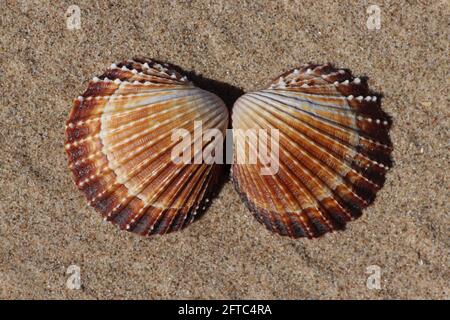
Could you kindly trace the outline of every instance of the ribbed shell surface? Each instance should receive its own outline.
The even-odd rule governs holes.
[[[373,201],[376,193],[383,185],[386,172],[391,165],[390,156],[392,149],[388,133],[392,121],[380,108],[380,96],[371,94],[365,79],[354,78],[349,70],[340,70],[328,65],[309,65],[287,72],[274,80],[267,89],[245,94],[235,103],[232,113],[232,124],[234,132],[234,152],[235,162],[232,167],[232,179],[237,190],[257,219],[273,232],[292,237],[315,237],[330,231],[344,228],[346,222],[358,217],[363,209]],[[245,140],[246,151],[238,150],[237,135],[249,129],[277,130],[279,134],[279,148],[278,153],[279,167],[277,173],[271,175],[261,174],[262,163],[258,160],[257,164],[237,163],[235,154],[258,148],[252,139]],[[274,151],[269,143],[269,154]]]
[[[223,102],[215,95],[196,87],[184,76],[166,65],[142,57],[111,65],[103,75],[90,81],[87,90],[75,100],[66,125],[66,151],[75,183],[84,194],[89,204],[102,214],[104,218],[125,229],[144,235],[161,234],[181,229],[190,223],[198,213],[204,210],[217,186],[221,166],[217,164],[193,163],[175,163],[172,158],[172,149],[179,142],[172,139],[172,132],[176,129],[185,129],[194,137],[194,128],[200,121],[203,130],[215,128],[224,133],[228,122],[228,112]],[[202,144],[202,152],[209,143],[218,143],[214,141]],[[191,146],[197,141],[193,137]]]

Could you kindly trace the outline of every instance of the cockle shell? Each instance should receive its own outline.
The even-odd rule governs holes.
[[[346,222],[358,217],[363,209],[373,201],[376,193],[383,185],[386,172],[391,164],[390,156],[392,148],[388,133],[391,123],[390,119],[380,108],[380,96],[371,94],[365,79],[353,77],[350,71],[335,68],[330,65],[314,65],[310,64],[285,73],[274,80],[268,88],[241,96],[235,104],[232,113],[233,131],[253,129],[279,130],[278,170],[276,174],[261,174],[262,163],[258,160],[256,164],[236,163],[236,155],[244,150],[237,150],[238,146],[235,140],[234,149],[235,162],[232,167],[232,179],[237,190],[257,219],[273,232],[292,237],[315,237],[330,231],[344,228]],[[244,144],[246,149],[258,149],[254,142],[249,139]],[[269,155],[273,150],[269,144]],[[234,140],[239,135],[235,131]]]
[[[66,150],[71,171],[77,187],[83,192],[89,203],[107,219],[122,228],[144,235],[165,233],[181,229],[190,223],[198,213],[204,210],[214,189],[221,170],[220,165],[201,163],[175,163],[171,156],[172,149],[177,142],[172,141],[171,136],[174,129],[185,129],[193,134],[195,122],[200,120],[203,129],[215,128],[224,133],[228,122],[228,111],[220,98],[195,86],[184,76],[167,65],[143,58],[138,58],[111,65],[101,76],[90,81],[87,90],[75,100],[66,125]]]

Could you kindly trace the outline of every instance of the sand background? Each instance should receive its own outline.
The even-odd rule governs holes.
[[[448,40],[449,6],[447,1],[145,1],[1,1],[0,35],[0,298],[146,298],[254,298],[258,299],[363,298],[449,298],[449,177]],[[164,60],[246,91],[258,88],[285,70],[306,62],[330,62],[370,78],[371,87],[384,94],[383,107],[394,119],[392,134],[395,165],[374,205],[367,209],[362,217],[348,226],[346,231],[327,235],[317,240],[293,240],[272,234],[256,222],[228,181],[203,218],[181,232],[146,240],[105,223],[86,203],[71,181],[64,150],[64,125],[73,99],[85,90],[87,80],[101,73],[110,63],[136,55],[144,55]],[[81,268],[82,290],[66,289],[66,269],[73,263]],[[368,30],[366,8],[373,3],[380,5],[382,22],[380,30]],[[73,3],[81,8],[81,30],[66,29],[66,10]],[[366,268],[372,265],[381,267],[381,290],[368,290]]]

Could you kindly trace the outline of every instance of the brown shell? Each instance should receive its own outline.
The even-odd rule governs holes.
[[[366,80],[353,77],[350,71],[335,68],[330,65],[309,65],[287,72],[274,80],[267,89],[246,94],[239,98],[233,107],[232,120],[234,135],[234,152],[235,162],[232,167],[232,179],[237,190],[256,218],[270,230],[279,234],[292,237],[316,237],[330,231],[344,228],[347,222],[359,216],[362,210],[374,201],[376,193],[383,185],[386,172],[391,165],[392,146],[389,138],[390,118],[381,109],[379,95],[374,95],[369,91]],[[240,146],[236,141],[239,129],[244,130],[252,129],[279,130],[279,167],[277,173],[272,175],[262,175],[260,170],[264,165],[259,158],[256,164],[236,163],[236,154],[258,148],[249,138]],[[272,146],[268,150],[273,153]]]
[[[125,229],[144,235],[161,234],[181,229],[189,224],[207,205],[212,194],[217,189],[217,182],[222,166],[215,164],[175,164],[170,157],[175,143],[171,138],[172,129],[185,129],[193,134],[195,121],[202,121],[203,129],[216,128],[225,133],[228,121],[228,112],[223,102],[215,95],[196,87],[183,76],[168,65],[157,63],[149,59],[138,58],[111,65],[100,77],[90,80],[87,90],[75,100],[66,125],[66,150],[75,185],[84,193],[87,200],[104,218]],[[202,151],[207,146],[204,142]]]

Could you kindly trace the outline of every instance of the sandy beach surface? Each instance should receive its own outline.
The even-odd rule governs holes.
[[[449,161],[448,38],[449,5],[447,1],[133,1],[25,1],[1,0],[0,37],[0,298],[65,299],[128,299],[193,298],[238,299],[423,298],[446,299],[450,297],[449,242]],[[148,239],[124,232],[106,222],[90,207],[71,181],[64,150],[64,126],[73,99],[83,92],[89,79],[100,74],[110,63],[142,54],[173,63],[185,69],[245,91],[258,89],[283,71],[306,62],[330,63],[350,69],[357,75],[368,76],[371,88],[384,94],[383,107],[393,118],[392,138],[394,165],[374,204],[346,229],[314,240],[285,238],[271,233],[258,223],[240,200],[229,181],[204,216],[182,232]],[[367,8],[374,3],[380,7],[381,29],[369,30]],[[82,287],[78,290],[67,288],[71,264],[79,267]],[[80,9],[80,29],[71,29],[72,13],[66,11],[72,4]],[[380,271],[380,287],[371,282]]]

